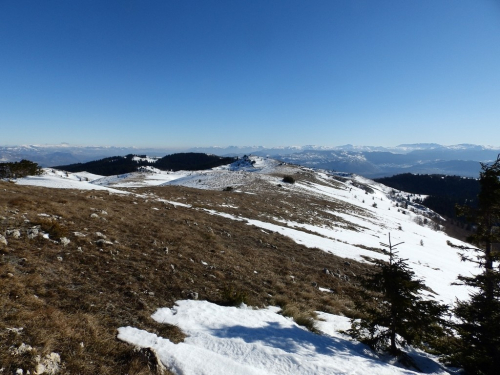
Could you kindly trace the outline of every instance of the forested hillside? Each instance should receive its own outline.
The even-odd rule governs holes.
[[[85,163],[80,163],[58,166],[54,166],[54,168],[70,172],[80,172],[84,171],[100,175],[107,176],[129,173],[137,171],[140,166],[152,166],[158,169],[178,171],[179,170],[198,170],[207,169],[230,163],[237,159],[230,157],[223,157],[201,153],[178,153],[165,156],[159,159],[153,159],[149,158],[144,155],[135,155],[131,154],[124,156],[115,156]]]
[[[133,172],[137,170],[138,166],[145,165],[148,163],[136,162],[131,159],[135,156],[130,154],[124,157],[122,156],[115,156],[85,163],[81,163],[59,166],[54,166],[53,168],[71,172],[80,172],[85,171],[100,175],[108,176],[117,174],[121,174]]]
[[[477,196],[480,188],[478,180],[473,178],[466,178],[458,176],[432,175],[423,175],[406,173],[395,175],[395,176],[376,179],[376,181],[396,189],[416,194],[429,195],[421,203],[442,215],[451,218],[456,218],[455,209],[455,204],[477,206]]]
[[[178,171],[179,170],[200,170],[213,168],[218,166],[232,163],[237,159],[233,157],[223,157],[215,155],[202,153],[178,153],[174,154],[168,155],[158,160],[154,165],[157,169]]]

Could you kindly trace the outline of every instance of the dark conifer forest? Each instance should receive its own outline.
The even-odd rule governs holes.
[[[182,170],[200,170],[212,168],[234,162],[237,158],[229,157],[224,157],[202,153],[178,153],[176,154],[166,155],[155,162],[151,162],[147,160],[145,155],[135,155],[131,154],[124,156],[115,156],[85,163],[80,163],[58,166],[54,166],[54,168],[71,172],[80,172],[84,171],[100,175],[107,176],[129,173],[137,171],[140,166],[150,166],[162,170],[171,170],[175,171]],[[140,156],[138,161],[136,156]]]
[[[397,175],[390,177],[381,178],[374,180],[392,188],[416,194],[428,195],[421,203],[443,216],[450,218],[456,219],[455,206],[457,205],[477,206],[477,199],[480,189],[479,180],[472,178],[468,178],[457,176],[433,175],[423,175],[407,173]]]

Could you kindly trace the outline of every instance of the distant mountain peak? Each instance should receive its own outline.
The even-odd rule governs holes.
[[[396,148],[423,149],[433,149],[446,147],[436,143],[416,143],[414,144],[401,144],[395,147],[398,147]]]

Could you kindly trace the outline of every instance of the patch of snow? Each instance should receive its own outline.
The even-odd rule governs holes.
[[[37,186],[51,188],[70,189],[87,190],[104,190],[118,194],[129,194],[129,192],[96,185],[88,181],[84,181],[73,174],[46,168],[41,176],[30,176],[18,179],[16,183],[20,185]]]
[[[156,163],[160,158],[158,157],[151,157],[145,156],[147,157],[134,156],[132,159],[133,161],[140,162]]]
[[[153,348],[158,354],[163,364],[175,373],[187,375],[201,374],[208,375],[230,374],[235,375],[246,374],[282,374],[319,375],[323,374],[380,375],[394,374],[401,375],[419,374],[413,371],[394,366],[375,356],[365,345],[354,342],[336,331],[340,328],[346,329],[346,318],[321,313],[322,321],[317,323],[323,335],[314,334],[299,326],[291,319],[278,314],[279,308],[273,307],[257,310],[244,306],[238,307],[222,307],[206,301],[185,300],[177,301],[175,307],[158,309],[152,316],[157,322],[175,325],[179,327],[187,336],[183,342],[176,344],[155,334],[132,327],[122,327],[118,329],[118,338],[133,345],[146,348]],[[426,356],[426,361],[430,361],[435,365],[426,373],[445,375],[446,371],[430,357]]]

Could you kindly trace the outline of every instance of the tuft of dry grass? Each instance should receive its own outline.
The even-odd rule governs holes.
[[[55,239],[59,239],[68,235],[68,231],[66,227],[62,225],[55,219],[39,219],[41,220],[34,221],[33,224],[40,225],[42,231],[49,234],[50,238]]]
[[[315,319],[318,317],[314,310],[306,309],[295,303],[290,303],[287,301],[281,300],[282,305],[281,315],[292,318],[297,324],[303,326],[312,332],[318,333],[318,331],[315,325]]]
[[[247,293],[243,291],[239,290],[235,290],[234,285],[230,285],[223,288],[220,302],[219,300],[214,302],[224,306],[239,306],[244,303],[245,304],[249,304],[249,299]]]

